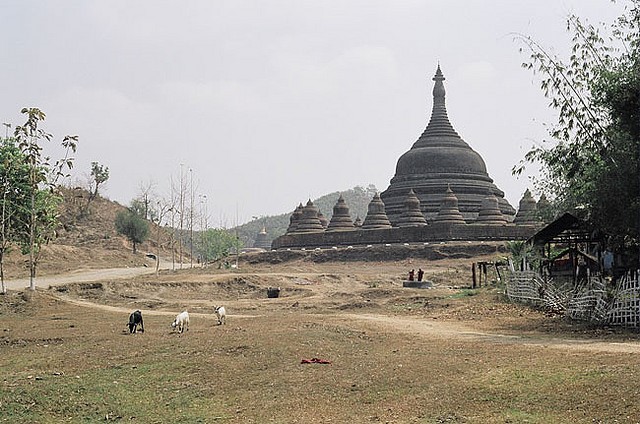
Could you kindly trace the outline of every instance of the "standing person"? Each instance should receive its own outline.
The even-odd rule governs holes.
[[[409,273],[409,281],[414,281],[414,269],[412,269]]]
[[[422,281],[423,275],[424,275],[424,271],[421,269],[418,270],[417,278],[419,282]]]

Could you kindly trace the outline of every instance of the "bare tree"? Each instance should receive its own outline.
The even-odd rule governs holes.
[[[173,201],[174,199],[170,197],[169,199],[161,199],[156,202],[157,206],[156,213],[157,218],[156,222],[155,222],[157,226],[156,231],[156,270],[155,268],[156,275],[158,275],[160,262],[160,252],[161,242],[162,226],[168,213],[172,215],[175,208]],[[173,236],[172,234],[171,246],[173,255]]]

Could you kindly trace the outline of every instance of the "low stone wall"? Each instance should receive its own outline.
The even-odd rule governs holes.
[[[533,225],[517,225],[513,224],[497,225],[475,224],[448,224],[434,223],[425,227],[391,228],[387,229],[367,230],[360,229],[348,231],[301,233],[286,234],[275,239],[272,244],[272,249],[293,248],[320,248],[346,246],[409,243],[433,243],[445,241],[496,241],[525,240],[532,236],[539,228]]]
[[[400,261],[408,259],[429,260],[471,258],[490,255],[507,255],[507,250],[504,242],[483,242],[471,243],[449,242],[445,243],[404,245],[389,245],[381,244],[368,247],[364,246],[304,249],[286,248],[264,252],[247,254],[242,256],[243,260],[249,263],[270,263],[274,264],[298,260],[320,263],[329,262],[365,262]]]

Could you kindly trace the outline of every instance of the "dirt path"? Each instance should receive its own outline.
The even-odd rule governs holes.
[[[544,337],[545,336],[522,336],[480,332],[461,324],[443,321],[426,320],[422,318],[418,319],[409,317],[396,317],[383,315],[361,314],[345,314],[341,316],[349,322],[360,321],[374,324],[378,327],[391,331],[396,331],[423,336],[443,338],[455,338],[464,340],[503,344],[526,345],[559,349],[564,350],[584,350],[594,352],[623,353],[640,353],[640,342],[612,342]]]
[[[420,318],[391,316],[379,314],[357,314],[345,312],[337,314],[336,318],[350,326],[373,325],[377,331],[397,331],[429,338],[445,338],[492,343],[533,346],[575,351],[580,350],[595,352],[624,353],[640,353],[640,342],[614,342],[547,337],[543,335],[510,335],[477,331],[469,324]],[[70,283],[103,281],[130,278],[141,275],[154,273],[156,269],[149,267],[138,267],[134,268],[118,268],[94,270],[81,270],[61,275],[37,278],[37,288],[43,288]],[[49,294],[55,298],[81,307],[98,309],[118,313],[127,314],[131,312],[130,308],[105,305],[56,294]],[[28,287],[29,279],[20,279],[6,282],[8,289],[15,290]],[[316,273],[269,272],[262,275],[283,276],[307,278]],[[149,309],[142,312],[147,315],[164,316],[174,316],[178,311],[160,311]],[[326,287],[315,286],[317,296],[325,296],[336,288],[330,285]],[[214,314],[195,313],[191,315],[208,319],[216,319]],[[236,273],[214,275],[216,280],[239,275]],[[234,315],[233,318],[255,318],[261,315]],[[171,262],[161,263],[161,269],[171,269]]]
[[[336,317],[351,327],[363,324],[374,325],[377,331],[397,331],[429,338],[452,339],[500,344],[543,347],[571,351],[585,351],[607,353],[640,353],[640,342],[612,342],[559,338],[555,337],[510,335],[495,333],[481,332],[463,324],[453,322],[428,320],[423,318],[399,317],[376,314],[364,314],[340,313]],[[77,306],[124,314],[130,314],[130,308],[105,305],[52,294],[52,297]],[[178,312],[172,311],[145,310],[141,310],[144,315],[173,317]],[[195,317],[216,320],[215,314],[189,313]],[[231,318],[257,318],[262,315],[228,314]]]
[[[132,312],[131,308],[127,308],[100,304],[82,300],[69,298],[70,297],[49,294],[52,298],[74,305],[86,308],[97,309],[110,312],[128,314]],[[147,309],[141,309],[141,311],[144,315],[159,316],[169,316],[173,317],[180,311],[162,311]],[[217,319],[216,314],[195,313],[189,312],[190,316],[200,317],[210,319]],[[229,316],[235,318],[256,318],[261,315],[226,314]]]
[[[137,267],[119,268],[97,269],[81,269],[71,272],[57,275],[36,277],[36,287],[47,289],[52,286],[82,282],[93,282],[97,281],[130,278],[155,272],[155,267]],[[5,281],[5,285],[8,290],[21,290],[29,287],[30,282],[29,278],[18,279]],[[160,269],[170,269],[172,266],[172,262],[160,262]]]

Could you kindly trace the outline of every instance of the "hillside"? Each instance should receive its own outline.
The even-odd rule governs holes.
[[[47,275],[79,269],[144,266],[154,266],[154,261],[146,256],[147,253],[157,255],[158,247],[156,240],[160,240],[160,258],[171,262],[170,235],[166,228],[159,228],[152,223],[148,240],[138,246],[138,253],[134,254],[130,243],[115,231],[114,222],[117,213],[127,207],[98,195],[87,207],[88,193],[80,189],[62,188],[64,200],[60,212],[61,225],[57,231],[58,237],[51,243],[43,248],[36,275]],[[365,188],[359,186],[346,191],[330,193],[313,201],[327,218],[331,218],[333,207],[341,193],[350,207],[352,218],[359,216],[363,219],[366,215],[368,204],[376,191],[375,187],[371,185]],[[237,227],[238,235],[246,247],[252,247],[258,232],[266,225],[269,241],[287,232],[291,211],[280,215],[264,217]],[[19,249],[15,248],[5,258],[5,279],[22,278],[28,276],[28,257],[20,254]],[[183,255],[188,262],[188,237],[185,235]]]
[[[351,216],[354,221],[359,216],[363,221],[367,213],[368,205],[377,190],[375,186],[371,185],[365,187],[357,186],[351,189],[344,191],[337,191],[311,200],[325,217],[330,220],[332,215],[333,208],[341,194],[349,207]],[[296,205],[292,205],[291,211],[279,215],[262,217],[237,227],[238,235],[245,247],[252,247],[255,241],[255,237],[264,225],[267,231],[267,235],[269,242],[286,232],[291,214]],[[304,205],[308,199],[301,199],[300,202]]]
[[[149,239],[138,247],[138,253],[133,254],[131,246],[127,240],[116,232],[114,222],[116,214],[126,207],[105,198],[97,196],[86,209],[88,194],[85,190],[71,189],[62,189],[64,200],[60,212],[61,225],[56,232],[58,236],[52,243],[43,247],[36,275],[46,275],[80,269],[139,266],[154,266],[154,261],[146,256],[147,253],[157,253],[158,226],[151,224]],[[28,256],[21,255],[18,249],[14,247],[5,258],[5,279],[28,277]],[[171,251],[166,248],[169,244],[170,236],[164,228],[160,228],[161,251],[160,256],[171,260]]]

